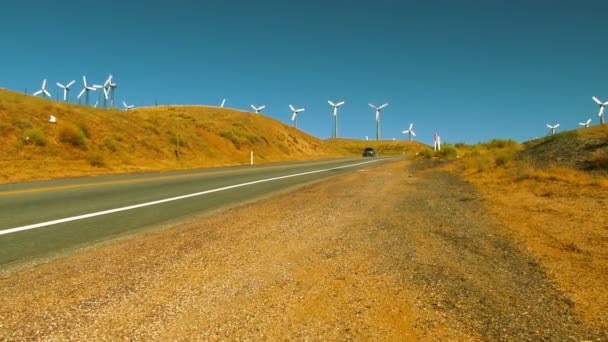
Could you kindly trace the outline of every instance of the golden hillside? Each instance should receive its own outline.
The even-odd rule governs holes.
[[[196,106],[172,106],[144,108],[127,111],[114,109],[100,109],[48,100],[0,89],[0,142],[3,146],[0,152],[0,183],[20,181],[134,172],[157,171],[248,164],[251,150],[255,156],[255,163],[310,159],[348,155],[345,151],[326,144],[321,140],[266,116],[224,108]],[[57,118],[57,123],[49,123],[50,114]]]

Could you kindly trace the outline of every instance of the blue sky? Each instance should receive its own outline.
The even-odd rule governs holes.
[[[339,113],[339,136],[353,138],[375,137],[375,115],[368,103],[390,102],[381,117],[382,139],[406,139],[401,132],[413,121],[418,140],[431,144],[435,130],[445,141],[474,143],[495,138],[512,138],[521,142],[548,134],[545,124],[560,123],[563,129],[572,129],[589,118],[598,124],[598,109],[591,96],[608,100],[608,1],[363,1],[116,1],[35,1],[3,2],[0,14],[0,87],[33,93],[46,77],[53,96],[60,91],[55,85],[86,76],[91,83],[100,83],[112,72],[119,87],[115,98],[140,106],[159,104],[218,104],[226,97],[228,107],[247,109],[251,103],[267,105],[265,114],[291,125],[289,104],[307,109],[299,118],[300,129],[324,139],[332,136],[333,118],[327,100],[347,100]]]

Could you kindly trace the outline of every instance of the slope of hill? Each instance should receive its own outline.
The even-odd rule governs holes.
[[[194,106],[172,106],[144,108],[127,111],[112,109],[99,109],[38,98],[0,89],[0,183],[118,173],[156,171],[249,164],[250,152],[254,152],[255,163],[310,159],[348,155],[345,151],[326,144],[321,140],[266,116],[225,108]],[[50,114],[58,118],[56,123],[49,123]]]
[[[564,166],[586,171],[595,171],[608,172],[608,125],[602,125],[586,128],[582,128],[564,132],[524,143],[524,149],[515,158],[522,160],[527,159],[539,166],[546,166],[553,165]]]
[[[328,145],[338,148],[352,155],[361,155],[363,151],[366,147],[370,147],[375,148],[379,156],[395,155],[414,154],[424,150],[429,147],[422,143],[414,141],[384,140],[376,141],[355,140],[351,139],[336,138],[325,140]]]

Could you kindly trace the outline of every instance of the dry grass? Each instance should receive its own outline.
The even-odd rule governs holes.
[[[154,171],[249,164],[250,151],[254,151],[256,163],[310,159],[348,155],[344,150],[333,147],[316,138],[268,117],[230,109],[211,107],[159,107],[135,109],[128,112],[114,109],[102,109],[63,103],[0,89],[0,143],[3,147],[0,151],[0,183],[107,174]],[[57,124],[48,123],[50,114],[57,117]],[[177,156],[179,138],[179,160]]]
[[[519,242],[524,250],[531,252],[546,267],[548,272],[559,285],[575,301],[575,309],[588,320],[604,326],[608,320],[608,296],[604,288],[608,282],[608,214],[605,209],[608,205],[608,178],[605,173],[583,171],[567,165],[576,165],[567,156],[579,156],[584,153],[598,154],[602,152],[570,150],[564,146],[589,146],[587,139],[594,139],[606,129],[601,127],[584,134],[569,134],[543,142],[528,143],[526,148],[516,145],[499,147],[482,144],[468,147],[468,152],[453,168],[474,184],[486,196],[488,208],[501,223],[509,229],[504,233]],[[549,149],[538,149],[539,144],[557,144]],[[546,160],[560,160],[560,163],[546,164]],[[594,140],[593,145],[602,146],[601,142]],[[546,156],[548,150],[555,154]],[[560,149],[568,152],[559,154]],[[573,139],[581,140],[575,144]]]

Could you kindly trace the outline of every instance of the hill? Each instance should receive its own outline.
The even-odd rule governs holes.
[[[249,164],[250,152],[254,152],[255,163],[311,159],[349,155],[344,150],[336,148],[306,133],[268,117],[232,109],[200,106],[172,106],[141,108],[128,111],[113,109],[99,109],[34,97],[6,90],[0,88],[0,183],[10,182],[133,172],[156,171]],[[50,114],[57,118],[57,123],[49,123]]]
[[[593,171],[608,172],[608,125],[600,125],[587,128],[582,128],[564,132],[524,143],[524,148],[515,158],[522,160],[527,159],[539,166],[545,167],[551,165],[563,166],[585,171]]]

